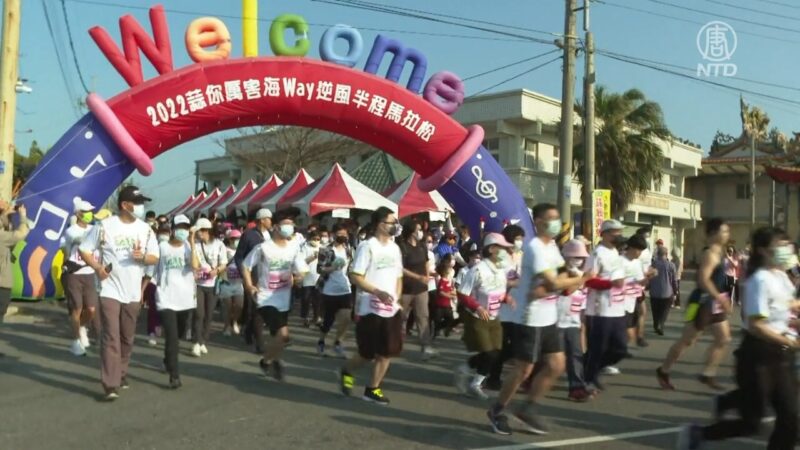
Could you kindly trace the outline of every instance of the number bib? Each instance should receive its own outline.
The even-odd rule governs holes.
[[[268,281],[267,285],[268,289],[275,291],[275,290],[279,290],[284,289],[289,287],[289,281],[292,277],[290,275],[287,279],[284,275],[284,272],[268,272]]]

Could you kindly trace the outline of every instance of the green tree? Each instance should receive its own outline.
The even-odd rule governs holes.
[[[631,89],[621,93],[608,92],[602,85],[595,88],[595,114],[596,118],[595,159],[596,187],[600,189],[611,189],[612,214],[616,217],[624,213],[637,194],[646,195],[651,188],[651,182],[657,190],[662,182],[663,155],[658,143],[659,140],[671,140],[671,134],[665,124],[662,110],[658,104],[648,100],[642,92],[636,89]],[[581,184],[584,180],[584,147],[581,139],[574,152],[574,168]],[[576,110],[582,117],[584,109],[582,105],[576,105]],[[582,127],[578,127],[577,132],[583,135]]]
[[[20,180],[24,183],[42,159],[45,153],[39,146],[36,140],[32,141],[32,142],[27,155],[23,155],[16,151],[15,150],[14,163],[14,169],[13,171],[15,183]]]

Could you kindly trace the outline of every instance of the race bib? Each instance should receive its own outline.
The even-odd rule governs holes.
[[[238,269],[235,265],[229,265],[227,269],[226,274],[228,280],[238,280],[242,278],[240,273]]]
[[[620,303],[625,301],[625,291],[622,289],[616,288],[612,288],[610,291],[609,295],[610,301],[611,304]]]
[[[712,301],[712,313],[715,314],[720,314],[724,313],[724,311],[723,306],[721,302],[726,302],[726,304],[729,304],[730,300],[730,295],[726,293],[722,295],[723,299],[720,301]]]
[[[201,270],[198,274],[198,281],[207,281],[211,279],[211,275],[209,270]]]
[[[278,290],[288,288],[291,280],[291,276],[287,276],[284,272],[268,272],[268,289],[273,290]]]
[[[370,308],[375,312],[378,313],[382,312],[391,314],[393,310],[393,304],[389,304],[383,303],[380,299],[375,296],[370,296],[369,300],[370,304]]]
[[[488,309],[490,316],[495,317],[500,309],[502,303],[505,296],[505,292],[494,292],[488,294]]]

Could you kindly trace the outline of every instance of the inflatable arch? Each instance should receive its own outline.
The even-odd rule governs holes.
[[[147,176],[153,171],[152,159],[178,145],[217,131],[254,125],[293,125],[313,127],[349,136],[385,151],[421,174],[420,187],[425,190],[438,189],[475,235],[482,229],[499,232],[507,223],[517,223],[533,236],[532,222],[524,199],[492,156],[482,145],[484,133],[479,126],[464,128],[434,103],[392,81],[350,68],[348,63],[336,64],[299,57],[252,57],[205,61],[144,81],[106,101],[92,93],[87,100],[89,111],[59,139],[32,174],[21,191],[17,202],[25,203],[34,226],[26,242],[18,247],[16,298],[54,297],[58,289],[53,261],[58,252],[60,237],[68,224],[74,197],[80,197],[96,205],[102,204],[135,169]],[[433,76],[427,85],[452,83],[451,78],[440,74]]]

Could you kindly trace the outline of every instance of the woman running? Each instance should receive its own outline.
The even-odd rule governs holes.
[[[223,334],[227,336],[231,334],[238,335],[240,334],[239,322],[242,314],[244,303],[244,293],[242,277],[236,264],[233,257],[241,237],[241,231],[234,229],[229,232],[226,241],[226,253],[229,263],[224,273],[223,279],[220,283],[219,296],[227,312]]]
[[[704,250],[698,273],[697,287],[691,294],[687,304],[686,321],[682,336],[669,350],[664,362],[656,371],[658,381],[662,388],[670,390],[675,389],[670,380],[670,369],[686,349],[690,347],[706,328],[710,327],[714,340],[707,354],[705,368],[697,380],[715,390],[723,389],[714,378],[719,365],[731,340],[728,318],[731,308],[730,296],[726,291],[727,284],[723,259],[726,245],[729,239],[729,226],[720,218],[713,218],[706,223],[706,232],[708,247]]]
[[[353,304],[351,283],[347,275],[353,254],[347,229],[343,224],[337,224],[333,229],[334,241],[328,246],[320,250],[318,271],[320,272],[320,279],[323,316],[317,348],[318,354],[325,356],[326,344],[325,340],[334,323],[337,325],[334,346],[335,355],[342,358],[346,357],[342,342],[347,331],[350,326]]]
[[[679,436],[678,449],[697,449],[705,441],[713,441],[758,434],[768,404],[776,414],[775,425],[767,446],[769,450],[791,449],[795,447],[798,429],[798,393],[795,369],[795,352],[798,346],[795,315],[800,309],[800,303],[795,298],[795,290],[785,271],[786,264],[793,254],[786,236],[781,230],[767,227],[758,230],[753,234],[752,241],[753,250],[746,276],[743,304],[743,339],[736,354],[735,375],[738,389],[716,398],[714,413],[718,421],[709,426],[686,425]],[[740,418],[735,420],[723,420],[724,413],[731,409],[738,409]]]

